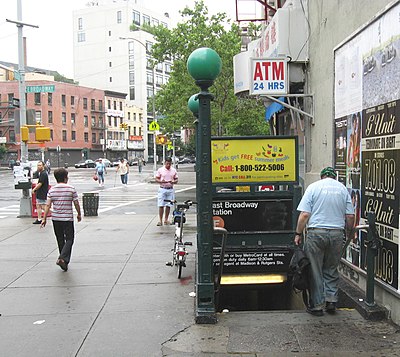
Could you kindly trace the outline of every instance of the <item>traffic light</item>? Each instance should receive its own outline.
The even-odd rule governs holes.
[[[29,139],[29,128],[25,126],[21,126],[21,141],[27,142]]]
[[[36,141],[50,141],[51,139],[51,132],[49,127],[44,127],[40,126],[35,128],[35,137]]]
[[[164,135],[157,135],[156,140],[156,144],[162,145],[166,145],[168,140],[168,138]]]

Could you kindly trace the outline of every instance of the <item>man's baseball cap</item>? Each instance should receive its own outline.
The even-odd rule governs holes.
[[[321,171],[320,176],[322,178],[324,176],[330,177],[336,179],[337,174],[336,173],[334,168],[332,167],[326,167]]]

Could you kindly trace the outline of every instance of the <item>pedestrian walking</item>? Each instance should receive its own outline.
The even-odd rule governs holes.
[[[59,168],[54,171],[54,174],[57,184],[50,189],[47,196],[47,201],[44,216],[41,225],[44,229],[46,225],[47,216],[51,206],[52,206],[52,218],[54,231],[57,241],[59,252],[59,256],[56,262],[63,271],[67,271],[71,258],[72,248],[74,241],[74,221],[72,204],[75,208],[77,213],[77,219],[79,223],[81,220],[81,212],[77,192],[75,188],[67,183],[68,181],[68,171],[64,168]]]
[[[142,173],[143,165],[143,159],[144,158],[140,157],[138,159],[138,167],[139,173]]]
[[[99,186],[100,187],[104,186],[104,182],[105,182],[104,176],[106,173],[106,167],[104,163],[103,164],[102,159],[98,159],[100,160],[96,163],[95,174],[98,178]]]
[[[338,267],[341,256],[341,252],[345,237],[354,237],[354,210],[349,192],[343,184],[336,180],[336,171],[331,167],[325,167],[320,174],[321,180],[308,186],[297,208],[300,212],[297,224],[294,241],[297,246],[301,243],[304,229],[307,225],[307,233],[304,245],[304,250],[311,263],[310,282],[310,303],[306,311],[315,316],[322,316],[324,306],[327,313],[335,313],[338,300],[338,286],[339,276]]]
[[[39,224],[41,223],[46,203],[47,196],[49,183],[48,173],[45,169],[45,165],[43,161],[39,161],[37,165],[37,173],[38,182],[32,190],[32,194],[36,194],[36,204],[38,218],[32,224]]]
[[[128,181],[129,167],[128,162],[122,158],[120,159],[120,163],[118,164],[116,172],[120,175],[122,185],[128,186],[127,185]]]
[[[164,225],[169,225],[170,223],[168,219],[169,218],[171,203],[164,202],[167,200],[174,200],[175,198],[174,186],[178,181],[178,175],[176,169],[171,166],[172,162],[171,158],[166,158],[164,166],[158,169],[155,178],[160,185],[158,192],[159,221],[156,226],[163,226],[163,216],[164,218]]]
[[[51,171],[51,164],[49,159],[47,159],[45,166],[46,164],[46,170],[49,175]]]

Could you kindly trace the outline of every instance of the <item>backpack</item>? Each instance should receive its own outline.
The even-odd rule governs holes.
[[[300,247],[296,246],[293,253],[289,266],[288,276],[291,280],[292,288],[297,293],[302,291],[303,301],[306,306],[309,306],[309,272],[310,262],[304,251]]]

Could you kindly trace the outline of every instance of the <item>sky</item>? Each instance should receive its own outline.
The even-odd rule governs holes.
[[[39,28],[23,27],[23,36],[27,38],[27,65],[56,71],[69,78],[73,78],[73,69],[72,14],[73,10],[84,8],[88,0],[21,0],[22,6],[22,23],[40,26]],[[0,17],[0,61],[18,63],[18,30],[15,24],[6,22],[6,19],[17,21],[17,0],[12,1],[4,1],[1,8]],[[146,0],[146,7],[157,10],[161,13],[168,12],[171,18],[179,18],[179,11],[186,6],[193,6],[195,0]],[[221,12],[227,13],[229,17],[235,20],[236,13],[235,0],[204,0],[210,14]]]

